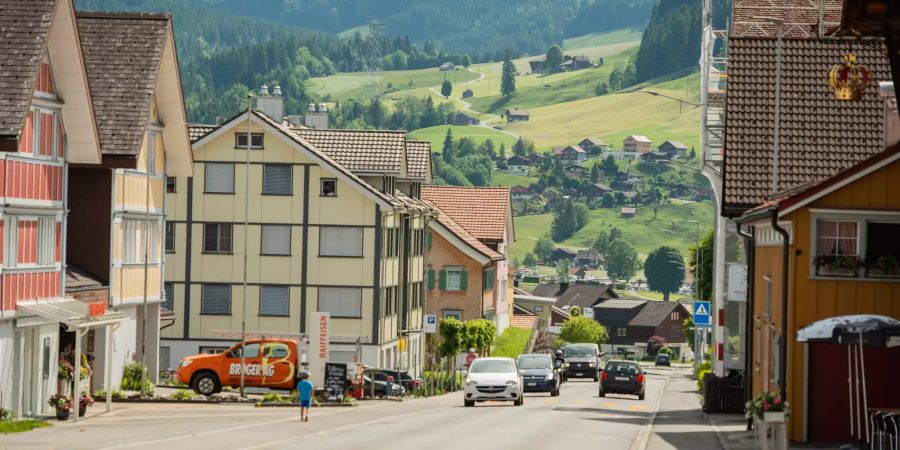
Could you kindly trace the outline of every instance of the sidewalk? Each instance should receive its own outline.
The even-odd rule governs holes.
[[[711,425],[719,435],[723,444],[724,450],[751,450],[755,448],[754,431],[747,431],[747,420],[744,416],[738,415],[711,414],[707,416]],[[789,446],[789,449],[810,449],[837,450],[838,446],[832,446],[812,444],[795,444]]]
[[[722,447],[715,431],[710,425],[708,418],[703,414],[700,408],[699,398],[696,392],[696,383],[690,376],[690,370],[686,368],[673,368],[673,372],[670,377],[660,402],[659,409],[655,417],[647,449],[652,450],[669,450],[673,449],[686,450],[720,450]]]

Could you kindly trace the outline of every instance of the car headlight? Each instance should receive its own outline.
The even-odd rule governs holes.
[[[465,382],[467,384],[465,385],[471,386],[477,384],[474,380],[467,378]]]
[[[570,364],[569,363],[565,363],[564,366],[566,368],[568,368]]]
[[[518,384],[518,380],[510,380],[505,383],[509,386],[514,386]]]
[[[594,367],[595,365],[595,363],[593,362],[589,362],[588,365],[590,367]]]
[[[553,373],[551,372],[546,375],[545,379],[548,380],[548,381],[553,379]]]
[[[180,364],[179,368],[185,367],[190,365],[191,363],[192,365],[193,360],[189,359],[183,359]]]

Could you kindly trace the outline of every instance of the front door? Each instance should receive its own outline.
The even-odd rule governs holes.
[[[21,379],[19,401],[21,415],[29,417],[44,415],[49,413],[49,407],[45,405],[49,398],[55,391],[55,386],[51,386],[51,379],[56,380],[54,343],[54,326],[37,326],[27,327],[16,330],[16,348],[19,354],[17,360],[20,365],[19,372]]]

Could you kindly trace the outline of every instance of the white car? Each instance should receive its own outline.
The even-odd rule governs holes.
[[[477,401],[513,401],[516,406],[520,406],[524,403],[523,392],[523,379],[514,360],[510,358],[478,358],[473,361],[467,374],[464,390],[464,406],[473,407]]]

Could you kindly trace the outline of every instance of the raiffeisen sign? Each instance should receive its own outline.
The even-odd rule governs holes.
[[[311,339],[311,351],[309,354],[309,366],[313,383],[317,386],[324,386],[325,364],[329,358],[330,324],[330,313],[326,312],[316,312],[311,315],[313,329],[309,332]]]

